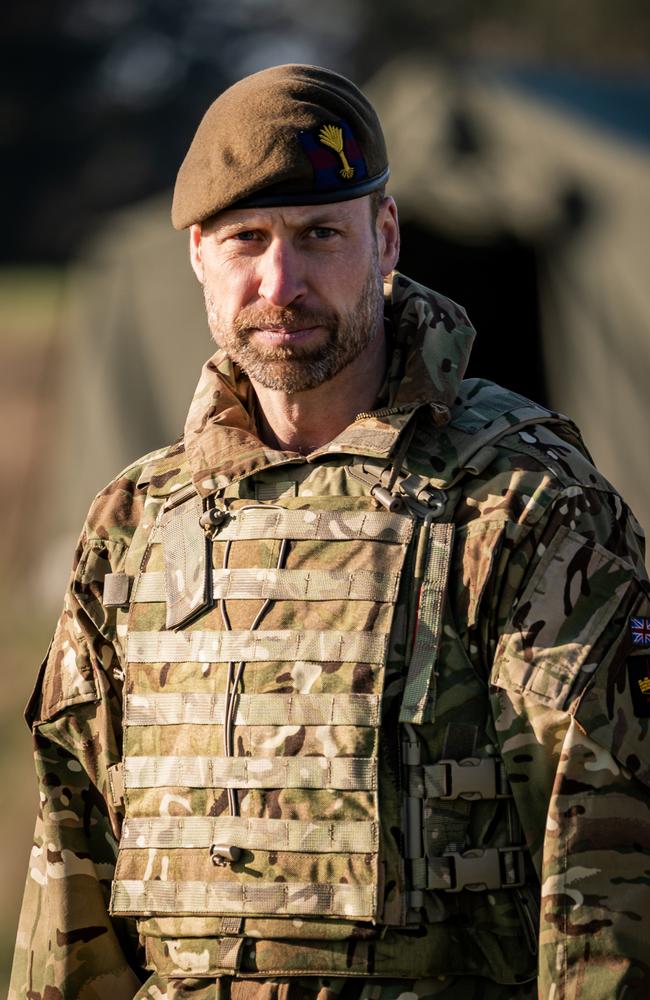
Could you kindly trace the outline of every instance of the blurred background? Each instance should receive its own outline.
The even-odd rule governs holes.
[[[178,438],[202,361],[212,352],[199,289],[186,262],[186,235],[173,232],[169,223],[170,191],[180,161],[204,109],[229,82],[265,66],[293,61],[327,64],[364,86],[384,121],[392,165],[390,191],[399,201],[403,226],[402,271],[465,304],[480,334],[468,374],[486,376],[562,411],[578,422],[601,469],[618,486],[645,526],[650,526],[646,444],[650,347],[650,6],[642,0],[375,0],[49,0],[14,0],[2,9],[1,157],[6,171],[0,263],[0,406],[3,455],[0,464],[2,684],[0,777],[6,794],[0,857],[0,989],[6,986],[36,804],[30,740],[21,714],[55,622],[78,530],[91,498],[110,477],[139,454]]]

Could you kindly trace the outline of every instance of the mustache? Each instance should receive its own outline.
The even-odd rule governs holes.
[[[337,317],[329,311],[318,311],[297,306],[279,308],[259,307],[245,307],[239,314],[234,324],[235,331],[239,334],[244,334],[260,328],[267,329],[277,328],[290,331],[319,326],[330,328],[336,325]]]

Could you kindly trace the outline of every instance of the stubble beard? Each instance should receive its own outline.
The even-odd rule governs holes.
[[[340,313],[331,310],[313,311],[297,305],[281,308],[250,306],[241,311],[234,322],[227,323],[220,315],[218,305],[209,288],[204,284],[204,293],[208,322],[214,340],[251,379],[267,388],[293,394],[315,388],[331,379],[361,355],[380,330],[383,311],[383,283],[375,253],[358,301],[351,310]],[[298,344],[265,346],[254,339],[255,329],[275,326],[290,329],[321,327],[327,331],[326,339],[313,346]]]

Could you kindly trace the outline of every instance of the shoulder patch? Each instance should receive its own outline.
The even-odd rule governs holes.
[[[634,713],[637,718],[650,718],[650,653],[640,656],[632,656],[627,659],[628,680]]]

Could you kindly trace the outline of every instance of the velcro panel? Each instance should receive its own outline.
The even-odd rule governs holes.
[[[376,787],[376,761],[371,758],[281,757],[264,758],[227,757],[127,757],[124,763],[125,789],[156,787],[218,788],[302,788],[356,790],[370,790]]]
[[[208,848],[213,844],[226,844],[243,849],[294,852],[327,853],[367,853],[377,849],[377,824],[373,822],[357,821],[321,822],[224,816],[226,817],[159,817],[130,819],[123,826],[120,848]]]
[[[165,588],[167,605],[166,628],[175,628],[192,617],[208,604],[211,573],[207,558],[208,542],[199,521],[202,511],[202,501],[197,497],[165,513],[160,524],[160,538],[163,547]]]

